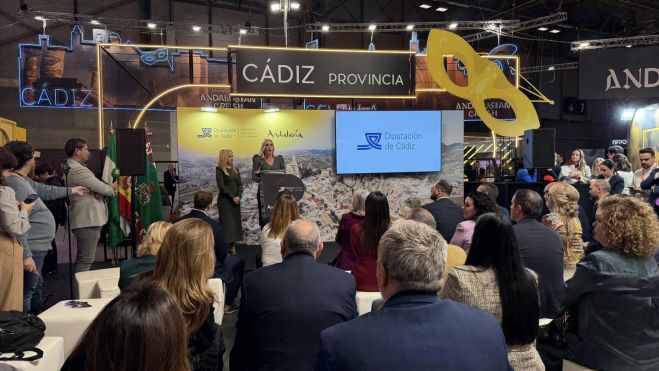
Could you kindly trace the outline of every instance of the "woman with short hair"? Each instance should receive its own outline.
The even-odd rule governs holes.
[[[531,270],[524,268],[520,257],[515,233],[509,220],[499,214],[487,213],[478,218],[474,229],[473,240],[465,265],[453,268],[449,272],[447,280],[440,293],[441,298],[454,300],[491,313],[500,323],[504,334],[508,350],[508,358],[513,370],[544,370],[544,366],[535,348],[540,312],[540,302],[537,285],[537,276]]]
[[[607,159],[602,162],[600,166],[600,174],[597,179],[603,179],[608,181],[610,185],[610,190],[609,194],[613,195],[623,193],[625,186],[625,181],[621,176],[617,175],[615,165],[613,161]]]
[[[185,323],[180,310],[174,298],[165,290],[150,284],[136,284],[123,292],[104,307],[87,329],[60,370],[67,371],[155,371],[168,370],[187,371],[191,370],[187,355],[187,340]]]
[[[603,248],[584,257],[578,264],[573,277],[567,281],[565,290],[560,299],[561,304],[576,324],[567,330],[564,347],[558,348],[550,344],[539,343],[538,348],[548,370],[561,370],[562,359],[568,359],[592,369],[619,370],[659,370],[659,311],[657,307],[657,292],[659,285],[659,269],[654,258],[659,242],[659,222],[652,208],[646,203],[635,198],[616,195],[600,199],[594,226],[594,238]]]
[[[338,228],[335,240],[340,246],[340,250],[337,257],[336,263],[336,267],[347,271],[351,270],[357,259],[357,258],[352,249],[350,243],[351,232],[352,226],[358,223],[363,222],[364,218],[365,201],[369,193],[367,190],[362,189],[354,192],[351,211],[342,215]]]
[[[499,208],[495,201],[490,197],[487,194],[475,191],[472,191],[467,195],[463,209],[463,214],[465,221],[461,222],[457,224],[455,232],[449,243],[461,247],[468,253],[470,248],[476,219],[480,216],[488,212],[499,213]]]
[[[171,223],[159,221],[151,224],[148,229],[146,236],[137,248],[137,257],[125,260],[120,266],[119,288],[122,290],[128,287],[136,276],[142,273],[152,271],[156,263],[156,259],[165,235],[172,225]]]
[[[563,243],[564,268],[569,269],[573,269],[577,263],[583,256],[582,226],[578,216],[578,201],[580,196],[578,191],[571,185],[564,183],[560,183],[549,189],[546,200],[550,213],[543,217],[542,223],[556,231],[561,235]]]
[[[300,212],[297,205],[297,201],[294,196],[288,193],[284,193],[278,197],[273,208],[272,219],[269,223],[265,225],[261,233],[260,242],[262,250],[262,262],[263,266],[267,266],[279,263],[281,263],[283,259],[281,251],[281,240],[288,226],[300,217]]]

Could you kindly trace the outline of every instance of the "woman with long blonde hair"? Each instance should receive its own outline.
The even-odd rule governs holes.
[[[300,217],[300,212],[297,205],[297,201],[294,196],[288,193],[280,195],[274,205],[271,222],[265,225],[262,231],[260,241],[262,249],[262,259],[263,267],[282,262],[281,248],[280,243],[286,229],[291,223]]]
[[[225,349],[221,331],[215,324],[212,306],[216,298],[207,281],[213,276],[215,265],[214,240],[212,229],[208,223],[196,218],[191,218],[180,221],[173,225],[167,233],[161,246],[155,268],[148,280],[163,288],[173,296],[180,308],[186,325],[189,338],[189,348],[188,353],[193,370],[218,369]]]
[[[605,159],[598,157],[593,160],[591,168],[591,178],[589,179],[597,179],[600,174],[600,170],[599,167]]]
[[[275,149],[274,142],[270,139],[267,138],[263,140],[259,152],[253,156],[252,173],[252,180],[258,184],[257,191],[257,202],[259,214],[259,225],[263,228],[266,222],[264,206],[266,202],[262,199],[263,195],[261,181],[261,177],[262,173],[274,172],[285,173],[286,171],[286,167],[284,159],[281,155],[275,155]]]
[[[561,167],[561,177],[566,176],[572,179],[573,183],[574,182],[586,183],[591,177],[591,170],[588,166],[585,160],[584,153],[581,149],[576,149],[572,151],[570,159],[566,164]]]
[[[216,168],[216,179],[219,192],[217,200],[217,204],[219,212],[219,221],[223,228],[225,241],[228,245],[228,250],[231,255],[235,255],[235,242],[241,241],[243,237],[241,217],[241,201],[243,193],[243,188],[240,173],[234,162],[234,155],[232,150],[224,148],[219,151],[219,155],[218,164]]]
[[[542,222],[549,227],[557,231],[562,236],[564,251],[564,268],[574,269],[578,262],[584,255],[583,249],[582,228],[578,215],[578,201],[580,196],[578,191],[570,184],[560,183],[550,188],[547,197],[547,203],[550,213],[543,217]]]
[[[120,265],[120,269],[119,288],[122,290],[128,287],[132,282],[134,277],[141,273],[153,270],[156,263],[156,259],[165,235],[172,225],[168,222],[159,221],[151,224],[148,229],[147,234],[143,241],[138,245],[137,250],[138,257],[126,260]]]

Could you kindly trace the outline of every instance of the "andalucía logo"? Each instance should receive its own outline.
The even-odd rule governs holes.
[[[357,149],[360,150],[368,150],[372,148],[374,149],[381,150],[380,139],[381,141],[381,133],[365,133],[365,137],[367,142],[367,144],[361,145],[357,145]]]
[[[211,134],[212,128],[203,128],[201,129],[202,133],[197,135],[197,138],[212,138]]]

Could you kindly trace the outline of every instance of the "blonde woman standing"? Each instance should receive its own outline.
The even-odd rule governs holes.
[[[576,265],[583,256],[583,252],[582,227],[578,217],[578,207],[579,193],[572,185],[561,183],[550,188],[547,197],[547,203],[550,213],[543,217],[542,222],[549,227],[557,231],[561,236],[563,241],[564,259],[564,267],[570,269],[574,269]]]
[[[570,159],[566,164],[561,167],[560,177],[566,176],[570,178],[574,182],[587,183],[591,176],[591,170],[585,161],[584,157],[584,153],[581,149],[576,149],[572,151]]]
[[[235,256],[235,242],[241,241],[243,237],[241,215],[241,201],[243,193],[243,188],[240,173],[234,162],[234,155],[232,149],[221,149],[219,152],[218,166],[216,168],[216,179],[219,192],[217,202],[219,213],[219,220],[224,232],[225,241],[229,246],[229,253]]]

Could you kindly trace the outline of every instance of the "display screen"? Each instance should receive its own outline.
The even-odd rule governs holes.
[[[441,172],[441,111],[336,111],[336,152],[337,174],[398,173],[421,172]]]

